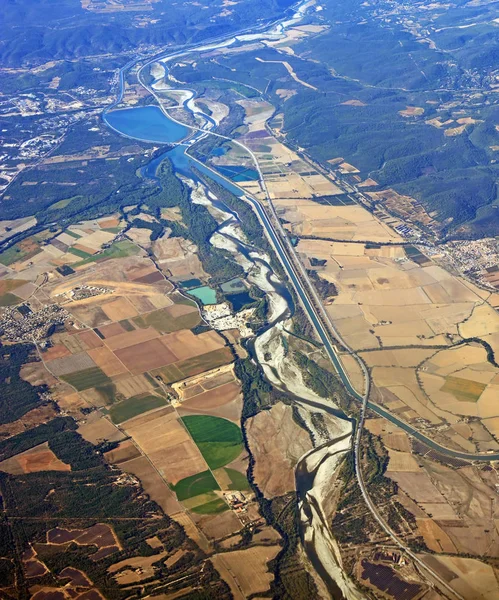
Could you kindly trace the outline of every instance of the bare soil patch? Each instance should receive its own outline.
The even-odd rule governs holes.
[[[247,434],[250,447],[255,457],[254,477],[259,487],[266,497],[274,497],[295,489],[294,468],[298,459],[306,452],[313,447],[308,433],[297,425],[293,419],[291,407],[278,402],[271,410],[264,411],[248,420],[247,427]]]

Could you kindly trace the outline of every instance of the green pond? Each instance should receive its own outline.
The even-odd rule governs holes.
[[[217,302],[217,298],[216,291],[212,289],[208,286],[203,286],[193,289],[189,290],[188,293],[189,294],[196,297],[201,301],[203,305],[216,304]]]

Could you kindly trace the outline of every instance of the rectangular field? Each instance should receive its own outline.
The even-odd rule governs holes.
[[[117,424],[159,407],[166,405],[166,400],[161,397],[153,395],[146,395],[144,396],[138,396],[129,398],[113,405],[110,409],[110,415],[113,422]]]
[[[111,383],[110,378],[98,367],[92,367],[84,370],[61,376],[62,379],[74,387],[79,391],[105,384]]]
[[[153,339],[142,343],[124,348],[115,351],[116,355],[132,374],[137,374],[162,367],[172,363],[176,362],[177,358],[159,339]]]

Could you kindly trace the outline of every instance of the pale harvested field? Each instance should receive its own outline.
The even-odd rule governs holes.
[[[432,409],[432,405],[430,404],[421,390],[414,369],[395,367],[373,367],[372,374],[373,381],[382,393],[385,388],[392,394],[417,413],[433,423],[440,423],[441,419]]]
[[[424,390],[436,407],[443,409],[457,415],[477,416],[483,418],[493,418],[499,416],[499,407],[497,403],[497,399],[499,392],[499,370],[488,362],[486,350],[477,344],[468,344],[461,347],[440,351],[423,363],[418,371]]]
[[[351,382],[352,382],[353,386],[360,394],[364,394],[365,390],[365,380],[363,372],[356,359],[352,355],[348,354],[341,354],[340,359],[343,366],[347,372]]]
[[[113,574],[116,582],[121,585],[138,582],[151,577],[155,574],[156,570],[153,564],[158,561],[167,556],[167,552],[162,552],[148,557],[142,556],[128,558],[113,564],[108,569],[108,573]]]
[[[420,469],[418,462],[415,459],[410,453],[397,451],[389,448],[389,458],[388,471],[407,472],[418,472]]]
[[[123,364],[109,349],[105,347],[97,348],[88,351],[88,355],[92,358],[96,365],[107,375],[111,377],[127,372],[127,368]]]
[[[424,561],[432,567],[437,569],[440,575],[444,577],[466,600],[496,600],[499,595],[499,587],[498,580],[493,567],[475,559],[443,556],[425,556]]]
[[[168,482],[175,484],[182,479],[206,470],[206,464],[200,452],[181,423],[177,419],[175,413],[170,409],[162,409],[151,414],[137,417],[126,422],[123,427],[126,431],[149,458],[155,467]]]
[[[474,288],[457,279],[436,265],[419,266],[406,257],[402,248],[390,248],[391,254],[382,249],[365,249],[362,244],[343,244],[318,240],[301,240],[297,250],[305,257],[326,260],[325,266],[317,269],[320,276],[336,285],[339,294],[327,309],[346,341],[355,349],[379,347],[378,337],[382,340],[384,346],[421,346],[435,344],[448,344],[445,334],[469,334],[461,323],[468,319],[474,308],[481,300]],[[484,319],[477,312],[476,321],[482,323]],[[496,312],[495,317],[499,324],[499,316]]]
[[[109,318],[109,319],[113,321],[117,321],[126,319],[134,317],[138,315],[138,313],[134,306],[132,305],[126,297],[119,297],[112,301],[106,303],[102,305],[102,309]]]
[[[160,335],[156,330],[151,327],[139,329],[121,334],[114,335],[110,338],[106,338],[105,343],[110,350],[120,350],[160,337]]]
[[[278,403],[269,410],[262,412],[248,420],[247,425],[248,441],[256,462],[254,469],[254,479],[266,497],[270,498],[295,489],[294,467],[298,459],[312,447],[309,435],[294,422],[291,407]]]
[[[163,239],[161,238],[153,243],[153,251],[157,258],[162,271],[171,273],[172,277],[183,278],[191,278],[193,277],[203,279],[207,276],[197,255],[197,247],[191,242],[182,238],[173,238]]]
[[[48,443],[43,443],[4,461],[0,462],[0,470],[13,475],[18,475],[43,471],[71,471],[70,465],[63,462],[49,449]]]
[[[98,327],[109,322],[109,319],[100,306],[93,304],[80,304],[72,303],[66,305],[65,308],[78,320],[90,328]]]
[[[214,564],[224,579],[224,573],[228,572],[230,576],[226,581],[230,584],[231,576],[236,580],[239,588],[243,592],[243,597],[247,597],[253,594],[263,593],[268,590],[273,579],[273,574],[269,573],[267,563],[274,558],[280,552],[281,546],[257,546],[243,550],[239,550],[221,554],[215,555],[211,558]],[[241,597],[239,592],[237,597]]]
[[[126,236],[133,242],[143,247],[149,247],[151,243],[151,236],[152,232],[150,229],[138,228],[133,227],[126,231]]]
[[[394,367],[415,367],[428,358],[435,354],[436,350],[430,349],[426,350],[417,348],[409,349],[387,350],[380,350],[372,352],[365,352],[360,354],[363,359],[369,367],[379,366]]]
[[[98,412],[95,412],[88,415],[85,423],[80,425],[77,431],[84,439],[93,444],[98,444],[104,440],[115,441],[120,441],[126,436],[107,419]]]
[[[417,519],[417,527],[419,532],[423,537],[425,542],[430,550],[439,553],[443,552],[446,553],[456,553],[457,551],[456,547],[452,541],[442,528],[433,520],[429,518]]]
[[[225,346],[225,341],[216,331],[212,330],[195,336],[190,330],[180,330],[180,331],[168,334],[162,337],[161,340],[166,347],[180,360],[184,360],[196,356],[208,353],[221,348]]]
[[[377,220],[373,215],[358,205],[344,206],[321,205],[310,200],[294,199],[286,199],[282,196],[274,202],[278,213],[290,223],[284,225],[295,235],[313,235],[319,237],[331,237],[339,240],[362,241],[366,240],[373,241],[400,241],[400,236],[386,225]]]
[[[89,408],[89,404],[84,400],[78,392],[71,392],[73,393],[66,394],[59,397],[57,401],[60,408],[63,410],[70,412],[76,412],[78,417],[81,415],[80,408]]]
[[[153,387],[150,381],[143,375],[137,375],[117,380],[114,382],[116,386],[117,392],[128,398],[151,391]]]
[[[208,552],[212,549],[208,541],[202,532],[197,528],[189,514],[182,512],[177,513],[171,513],[170,516],[185,529],[187,535],[197,543],[203,551]]]
[[[424,472],[398,472],[387,470],[387,476],[396,481],[401,488],[407,493],[409,497],[419,504],[420,503],[437,502],[438,499],[445,503],[445,499],[435,486],[432,483]]]
[[[433,518],[437,520],[454,520],[459,518],[453,507],[446,503],[424,503],[420,505],[426,513]]]
[[[100,250],[103,245],[112,241],[116,235],[116,234],[111,233],[99,230],[94,232],[79,239],[77,243],[88,247],[95,251]]]

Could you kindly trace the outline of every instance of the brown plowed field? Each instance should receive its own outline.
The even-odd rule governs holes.
[[[0,470],[15,475],[45,471],[71,471],[70,465],[64,463],[48,448],[48,443],[44,443],[8,459],[4,461],[0,462]]]
[[[137,374],[168,365],[177,361],[177,357],[158,339],[151,339],[151,340],[114,351],[116,355],[129,370],[133,374]]]
[[[157,471],[153,466],[148,458],[144,456],[140,456],[124,462],[120,463],[120,469],[137,477],[140,481],[144,490],[149,496],[154,501],[161,507],[166,514],[170,515],[183,510],[180,504],[173,493]]]
[[[95,332],[91,330],[87,330],[77,334],[78,338],[83,341],[85,345],[87,350],[97,348],[103,346],[103,342]]]
[[[239,424],[242,408],[242,399],[240,387],[238,383],[233,382],[219,387],[213,390],[202,393],[190,399],[184,401],[178,409],[179,415],[183,416],[190,414],[207,414],[228,419]]]
[[[121,324],[117,323],[111,323],[111,324],[100,327],[99,331],[105,339],[118,335],[126,333],[126,331]]]
[[[248,420],[247,425],[248,442],[256,460],[254,471],[254,479],[266,497],[271,497],[285,493],[295,489],[294,467],[297,461],[304,453],[312,448],[309,434],[294,422],[291,407],[278,402],[271,410],[264,411]]]
[[[124,427],[127,434],[131,436],[142,450],[149,458],[157,470],[163,474],[167,481],[175,484],[182,479],[206,470],[206,464],[199,450],[192,440],[184,426],[178,421],[176,415],[170,408],[170,412],[157,411],[129,420]]]
[[[213,556],[212,560],[215,566],[225,580],[225,575],[229,575],[227,582],[234,577],[237,582],[239,590],[236,588],[234,592],[237,590],[237,597],[241,597],[240,589],[246,598],[251,595],[265,592],[269,589],[270,585],[274,578],[273,574],[269,572],[267,563],[275,558],[281,549],[278,545],[273,546],[257,546],[249,548],[245,550],[238,550]]]
[[[126,368],[118,358],[106,347],[101,347],[88,351],[89,356],[93,359],[96,364],[101,368],[104,373],[110,377],[116,376],[116,375],[127,372]]]

